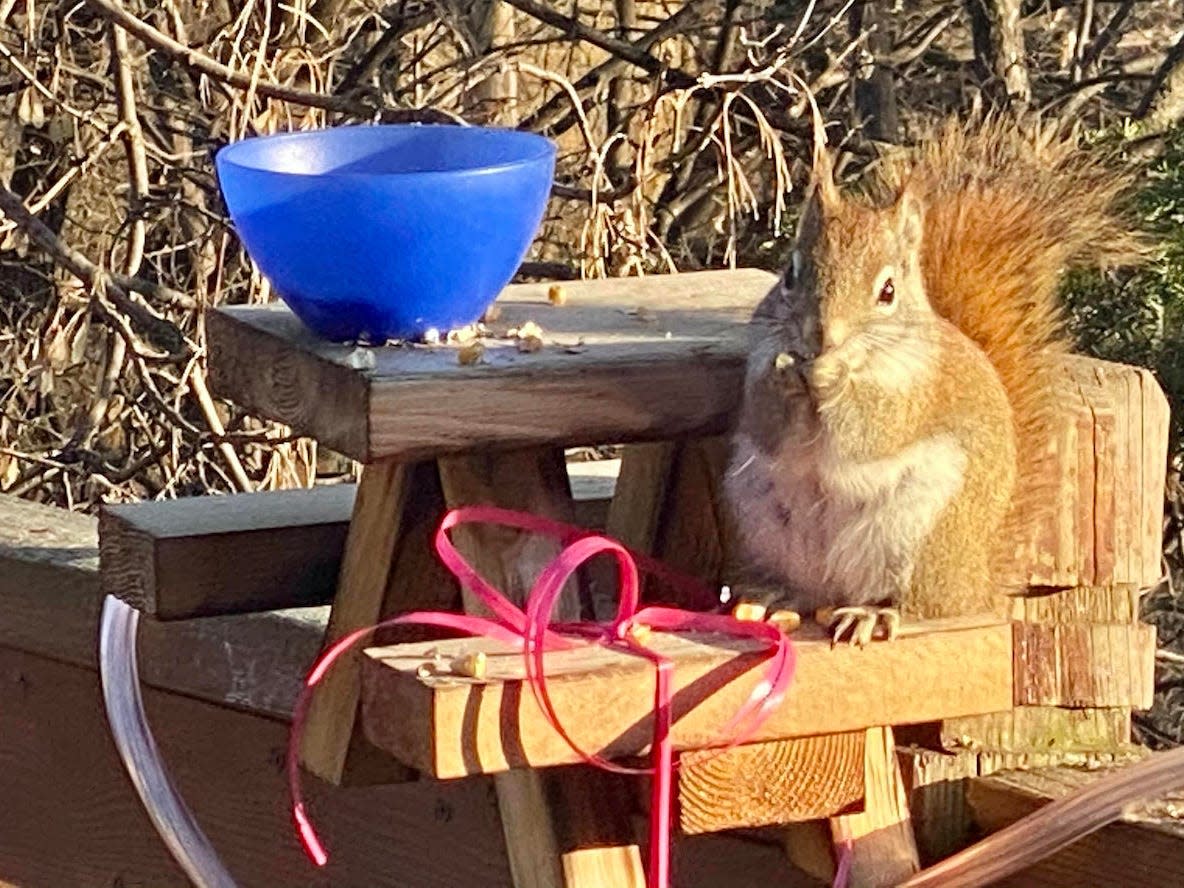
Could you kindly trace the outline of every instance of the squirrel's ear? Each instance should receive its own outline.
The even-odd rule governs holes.
[[[836,208],[840,203],[840,196],[834,176],[834,162],[824,142],[816,135],[813,157],[812,180],[813,191],[812,198],[818,200],[823,208]]]
[[[803,206],[803,210],[797,226],[796,239],[799,243],[806,243],[814,241],[820,234],[827,209],[829,208],[828,199],[823,196],[821,186],[816,182],[811,185]]]
[[[923,234],[924,214],[924,209],[921,201],[912,188],[906,185],[897,199],[895,208],[896,214],[897,229],[902,242],[906,249],[912,251],[920,248]]]
[[[817,200],[824,209],[837,207],[840,202],[840,197],[834,176],[834,162],[827,148],[827,139],[824,120],[811,94],[807,93],[809,98],[812,112],[813,146],[812,177],[813,193],[810,200]]]
[[[817,235],[825,218],[839,208],[841,199],[834,177],[833,162],[824,145],[819,141],[820,133],[816,133],[816,137],[812,172],[809,189],[798,228],[798,240],[808,240]]]

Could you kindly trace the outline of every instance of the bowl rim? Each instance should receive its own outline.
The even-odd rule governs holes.
[[[493,173],[554,159],[557,154],[557,145],[546,136],[512,128],[464,124],[429,123],[363,124],[359,123],[317,127],[313,129],[281,132],[243,138],[222,146],[214,155],[215,167],[227,166],[275,176],[298,178],[371,179],[395,178],[408,176],[425,177],[438,177]],[[413,170],[380,173],[370,172],[308,172],[280,170],[243,162],[235,158],[236,148],[246,145],[254,145],[262,141],[293,141],[327,133],[359,128],[396,130],[459,129],[511,136],[537,144],[538,152],[516,160],[457,169]]]

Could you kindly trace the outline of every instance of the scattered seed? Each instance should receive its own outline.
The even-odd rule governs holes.
[[[484,355],[485,348],[482,342],[478,340],[474,340],[462,346],[458,351],[458,360],[460,365],[464,366],[468,366],[480,363]]]
[[[538,336],[534,335],[518,336],[517,348],[520,353],[538,353],[544,346],[543,340]]]
[[[376,357],[374,351],[367,348],[357,347],[348,355],[348,363],[350,367],[356,370],[370,370],[376,368]]]
[[[459,328],[449,331],[447,339],[451,343],[463,344],[471,342],[478,338],[479,334],[479,330],[477,325],[469,325],[464,327]]]
[[[644,645],[649,637],[652,633],[652,629],[649,625],[635,623],[630,625],[628,632],[631,637],[638,643]]]
[[[453,660],[449,669],[456,674],[478,679],[485,678],[487,666],[487,658],[485,652],[478,651],[463,656]]]
[[[732,613],[733,618],[742,621],[751,621],[755,622],[763,620],[767,609],[762,605],[751,602],[740,602],[733,608]]]
[[[566,304],[566,294],[562,285],[558,284],[552,284],[548,290],[548,299],[551,304],[555,306],[560,306]]]
[[[528,338],[530,337],[541,338],[543,334],[542,328],[536,323],[532,321],[527,321],[519,327],[511,330],[510,335],[517,338]]]
[[[784,609],[775,611],[768,616],[768,621],[778,627],[783,633],[788,634],[794,631],[800,627],[802,621],[799,613],[792,610]]]

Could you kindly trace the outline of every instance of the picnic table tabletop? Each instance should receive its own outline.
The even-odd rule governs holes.
[[[550,283],[511,285],[498,298],[480,361],[462,364],[460,344],[393,344],[370,348],[320,341],[282,304],[222,307],[208,317],[211,383],[216,393],[261,416],[281,423],[363,463],[394,457],[405,459],[495,447],[665,440],[680,434],[709,434],[724,431],[738,404],[748,339],[746,323],[776,278],[768,271],[741,269],[563,283],[563,304],[555,305],[548,297]],[[530,322],[541,328],[541,349],[525,352],[508,333]]]

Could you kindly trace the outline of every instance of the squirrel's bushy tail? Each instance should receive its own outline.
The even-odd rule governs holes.
[[[923,267],[928,296],[934,308],[982,348],[998,372],[1012,405],[1017,441],[1017,474],[1009,524],[1000,537],[1014,540],[1018,523],[1035,520],[1051,498],[1041,492],[1055,407],[1053,362],[1068,346],[1058,294],[1062,273],[1076,264],[1124,264],[1143,256],[1143,246],[1130,224],[1122,219],[1121,203],[1132,177],[1099,155],[1079,149],[1072,140],[1023,132],[1013,123],[996,118],[972,126],[949,121],[907,155],[884,164],[884,183],[897,189],[906,181],[926,205]]]

